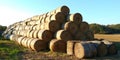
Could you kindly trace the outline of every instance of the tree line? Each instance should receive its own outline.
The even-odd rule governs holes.
[[[0,40],[2,36],[2,33],[6,30],[7,26],[4,26],[0,25]]]
[[[93,24],[89,24],[91,30],[96,34],[120,34],[120,24],[110,25],[102,25],[94,23]]]

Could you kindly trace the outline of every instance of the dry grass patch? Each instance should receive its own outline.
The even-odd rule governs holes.
[[[108,40],[111,41],[116,42],[120,42],[120,34],[95,34],[95,38]]]

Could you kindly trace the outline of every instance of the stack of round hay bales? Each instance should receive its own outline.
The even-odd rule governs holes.
[[[46,49],[48,46],[50,50],[54,52],[67,52],[68,55],[74,55],[79,58],[88,57],[92,57],[97,55],[100,56],[104,56],[108,54],[106,53],[113,54],[117,53],[116,52],[115,45],[109,42],[103,41],[93,41],[94,37],[94,33],[89,29],[89,24],[87,22],[83,21],[83,18],[81,14],[79,13],[70,14],[70,9],[66,6],[61,6],[49,12],[39,15],[34,16],[24,20],[25,21],[20,21],[13,24],[9,26],[6,30],[2,35],[7,39],[9,39],[18,43],[18,44],[33,50],[38,51]],[[107,53],[107,48],[109,50]]]
[[[107,45],[108,53],[108,54],[113,55],[113,54],[117,54],[117,50],[115,44],[107,40],[102,40],[102,42],[105,42],[103,43]]]

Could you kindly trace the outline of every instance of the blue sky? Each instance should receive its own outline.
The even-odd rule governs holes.
[[[120,0],[0,0],[0,25],[7,25],[7,26],[16,22],[25,20],[26,19],[35,15],[39,15],[50,11],[53,10],[58,7],[64,5],[68,6],[70,9],[70,13],[74,13],[78,12],[82,14],[83,18],[83,21],[87,21],[89,24],[92,23],[105,24],[103,25],[112,24],[116,24],[120,23]]]

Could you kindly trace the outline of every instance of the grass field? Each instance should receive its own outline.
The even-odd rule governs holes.
[[[5,40],[0,40],[0,60],[7,60],[5,59],[10,60],[80,60],[78,59],[74,56],[70,56],[65,53],[58,53],[52,52],[48,50],[47,51],[43,51],[39,52],[33,51],[22,46],[20,46],[14,42],[13,41]],[[114,34],[110,35],[102,34],[95,34],[95,38],[102,39],[104,39],[115,42],[117,48],[120,50],[120,34]],[[96,59],[100,60],[103,59],[101,60],[107,59],[111,59],[109,60],[113,59],[111,60],[118,58],[116,59],[120,59],[120,52],[119,50],[117,55],[116,55],[101,57],[96,57],[91,59],[95,59],[96,60]],[[84,60],[86,60],[85,58]],[[88,58],[87,60],[89,60]]]
[[[108,40],[111,41],[116,42],[120,42],[120,34],[95,34],[95,38]]]

